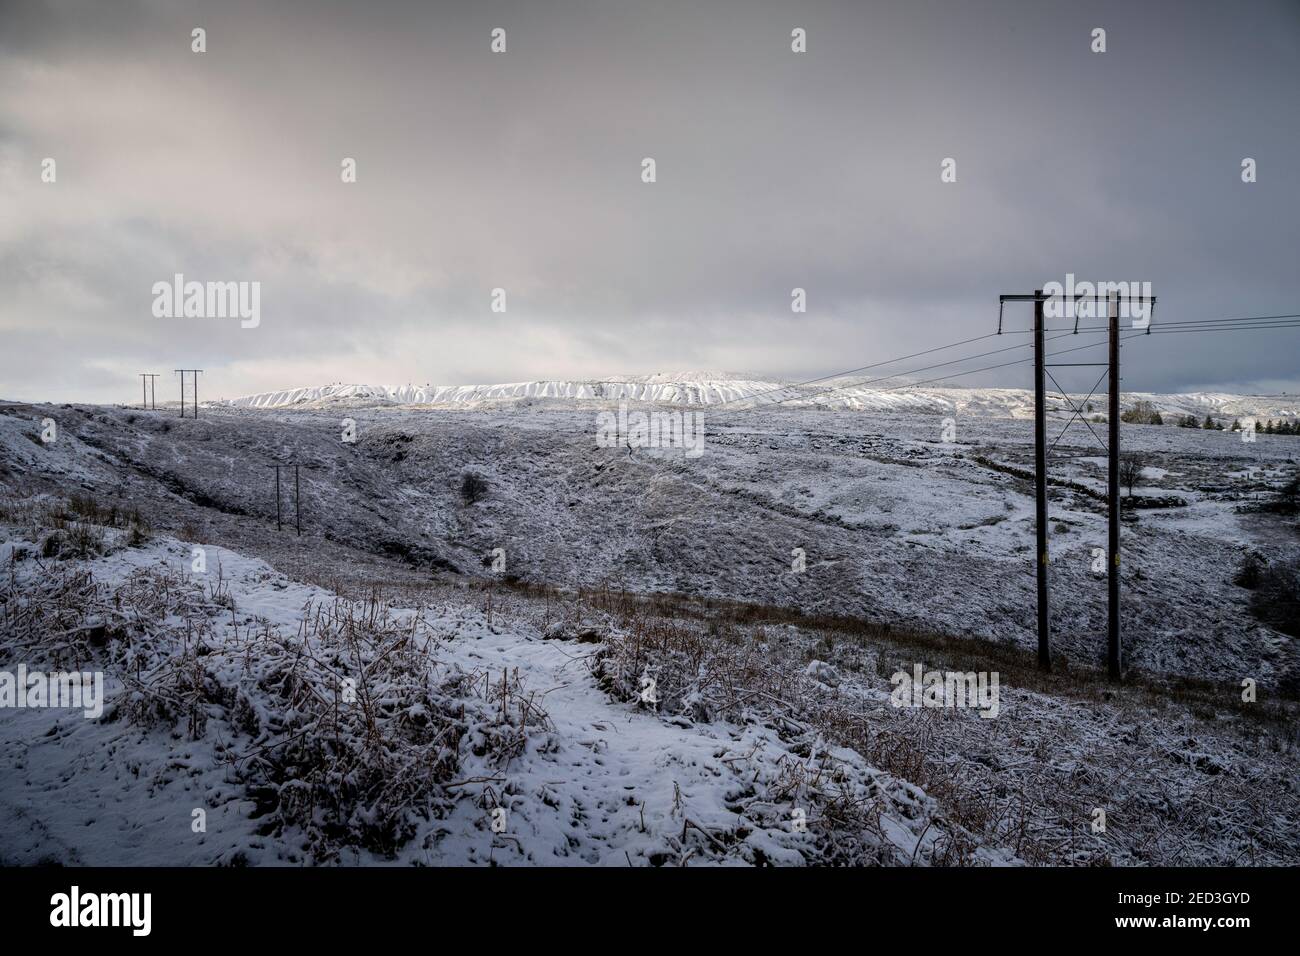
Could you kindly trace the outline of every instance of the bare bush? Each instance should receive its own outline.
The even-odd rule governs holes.
[[[399,615],[375,596],[304,606],[298,629],[290,634],[264,621],[240,623],[228,586],[219,574],[205,586],[161,568],[136,571],[125,583],[109,587],[84,570],[62,567],[0,588],[0,659],[19,655],[31,665],[57,670],[91,667],[113,674],[126,688],[111,700],[105,719],[128,721],[165,735],[208,739],[247,793],[263,835],[282,837],[290,831],[316,862],[333,862],[347,846],[390,855],[411,838],[421,821],[444,815],[460,796],[454,786],[464,758],[472,754],[475,765],[502,766],[523,750],[529,734],[550,728],[538,696],[523,687],[518,674],[490,674],[436,666],[437,643],[423,613]]]
[[[1163,418],[1153,403],[1147,400],[1138,400],[1128,409],[1121,413],[1120,420],[1125,423],[1136,424],[1150,424],[1159,425],[1163,424]]]
[[[1240,587],[1250,590],[1258,588],[1267,569],[1267,561],[1258,552],[1250,552],[1243,560],[1232,582]]]
[[[1257,585],[1251,597],[1251,607],[1254,614],[1261,620],[1280,631],[1294,637],[1300,637],[1300,558],[1269,565],[1259,573]]]
[[[1132,498],[1136,484],[1141,480],[1143,470],[1146,466],[1145,456],[1135,452],[1123,453],[1120,460],[1119,473],[1120,482],[1128,489],[1128,495]]]
[[[474,472],[464,472],[460,487],[460,494],[464,502],[471,505],[487,497],[489,485],[485,478]]]

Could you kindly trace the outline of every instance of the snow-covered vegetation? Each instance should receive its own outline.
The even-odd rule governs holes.
[[[1112,686],[1098,668],[1104,640],[1104,587],[1092,550],[1104,542],[1104,461],[1073,431],[1052,471],[1055,673],[1034,669],[1030,427],[1023,421],[983,414],[718,407],[707,412],[707,452],[694,460],[672,450],[596,447],[593,401],[420,406],[353,395],[341,402],[308,400],[287,409],[205,406],[197,420],[116,407],[0,406],[0,670],[103,671],[109,700],[99,720],[55,708],[0,708],[0,861],[73,863],[738,864],[1300,863],[1296,708],[1294,479],[1300,438],[1125,424],[1124,445],[1142,455],[1123,535],[1127,683]],[[999,712],[894,707],[891,676],[914,666],[1001,675]],[[292,483],[282,491],[283,529],[277,530],[273,462],[300,465],[303,536],[296,536]],[[56,440],[41,441],[43,419],[57,423]]]

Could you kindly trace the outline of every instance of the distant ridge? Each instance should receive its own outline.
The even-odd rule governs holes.
[[[620,376],[607,380],[556,380],[476,385],[387,386],[366,384],[339,384],[282,389],[237,397],[224,404],[250,408],[318,408],[339,405],[467,406],[548,402],[564,404],[626,402],[699,406],[729,405],[736,408],[789,407],[816,407],[852,411],[908,411],[1020,418],[1032,416],[1032,391],[1014,388],[856,387],[851,379],[800,385],[748,378],[720,372],[683,372],[636,376]],[[1139,400],[1149,401],[1166,418],[1190,415],[1223,418],[1292,418],[1300,416],[1300,396],[1258,396],[1208,392],[1180,393],[1131,392],[1121,395],[1126,407]],[[1104,413],[1104,395],[1092,397],[1093,413]],[[1058,395],[1048,401],[1052,408],[1067,408]]]

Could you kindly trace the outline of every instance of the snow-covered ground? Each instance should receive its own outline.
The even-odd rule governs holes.
[[[0,667],[99,665],[109,674],[113,704],[101,721],[50,710],[0,710],[0,861],[104,862],[709,863],[1296,862],[1295,639],[1261,621],[1238,572],[1252,554],[1277,565],[1297,553],[1294,519],[1256,510],[1295,475],[1300,438],[1126,424],[1123,446],[1145,456],[1136,495],[1183,503],[1133,512],[1123,534],[1124,639],[1132,687],[1117,692],[1090,673],[1104,650],[1105,588],[1094,549],[1105,544],[1104,461],[1078,424],[1054,450],[1052,468],[1053,635],[1060,676],[1034,676],[1032,434],[1025,420],[984,414],[705,405],[706,451],[598,446],[597,413],[617,400],[428,405],[350,400],[274,408],[205,405],[198,420],[103,406],[0,406],[1,570]],[[949,659],[962,669],[1003,671],[1001,715],[891,709],[889,674]],[[293,475],[283,472],[282,529],[277,529],[273,462],[300,465],[303,536],[294,535]],[[346,675],[369,680],[360,712],[325,708]],[[1099,839],[1088,828],[1096,806],[1124,822]],[[462,476],[473,471],[487,484],[481,501],[462,496]],[[608,594],[644,595],[648,610],[628,611]],[[206,550],[207,576],[189,570],[195,543]],[[1258,708],[1240,701],[1244,679],[1258,684]],[[642,678],[658,681],[658,704],[640,698]],[[206,811],[207,833],[191,831],[193,810]]]
[[[705,409],[705,453],[693,459],[677,449],[603,448],[596,443],[599,410],[517,406],[494,408],[205,409],[199,420],[113,408],[12,406],[0,419],[0,463],[22,487],[55,493],[77,490],[140,504],[162,529],[199,532],[258,556],[300,553],[275,527],[274,462],[298,462],[303,515],[302,557],[322,563],[393,559],[417,571],[489,578],[495,573],[531,582],[707,595],[1034,645],[1034,548],[1031,425],[1019,419],[934,415],[831,412],[808,409]],[[1127,664],[1145,672],[1227,680],[1244,673],[1272,687],[1294,682],[1300,669],[1293,643],[1260,623],[1250,611],[1251,594],[1233,581],[1252,551],[1280,560],[1296,552],[1297,536],[1285,519],[1243,510],[1273,495],[1295,470],[1300,438],[1263,435],[1251,443],[1230,432],[1126,424],[1122,442],[1165,474],[1140,480],[1136,493],[1176,498],[1182,506],[1135,511],[1122,536]],[[1092,434],[1075,423],[1051,456],[1053,624],[1057,649],[1076,662],[1096,665],[1104,654],[1105,588],[1094,550],[1105,545],[1104,472]],[[489,486],[485,499],[468,505],[459,492],[466,472],[479,473]],[[42,443],[40,421],[48,417],[59,423],[60,440]],[[293,523],[292,489],[284,485],[281,518]],[[343,419],[355,423],[355,441],[348,441]]]
[[[0,857],[4,862],[115,865],[359,863],[664,865],[689,861],[721,863],[926,862],[945,829],[925,794],[870,767],[851,749],[823,745],[797,754],[798,737],[769,722],[686,721],[640,698],[619,702],[599,687],[589,664],[595,649],[466,605],[364,610],[389,618],[394,639],[348,661],[338,632],[304,622],[357,617],[331,592],[286,578],[263,563],[223,548],[204,545],[205,571],[193,572],[193,546],[162,539],[74,564],[92,580],[104,602],[82,603],[72,632],[109,631],[105,642],[63,643],[50,633],[22,653],[30,669],[105,669],[110,682],[105,716],[99,720],[56,708],[0,709]],[[432,778],[368,841],[355,835],[374,825],[388,792],[411,774],[433,773],[409,739],[386,746],[383,785],[305,812],[294,804],[295,791],[312,789],[304,779],[266,781],[258,765],[293,747],[302,735],[343,737],[335,749],[384,747],[388,725],[423,725],[430,717],[411,687],[443,689],[443,703],[461,707],[448,738],[454,780]],[[335,690],[333,719],[310,718],[266,664],[272,647],[291,650],[307,673],[296,680]],[[833,855],[816,804],[825,796],[872,803],[874,831],[838,835],[839,851],[852,837],[854,857]],[[11,576],[8,612],[31,611],[53,568],[10,540],[5,547]],[[408,659],[421,668],[406,684],[374,677],[378,661],[408,640],[419,647]],[[170,590],[167,617],[140,620],[140,593]],[[1006,851],[978,848],[969,862],[1011,862]],[[199,673],[190,702],[176,703],[189,685],[173,676],[190,668]],[[341,762],[329,785],[345,793],[353,786]],[[338,684],[350,677],[358,683],[355,701],[338,695]],[[804,796],[800,782],[822,776],[817,796]],[[370,725],[337,717],[338,708],[364,714]],[[812,815],[812,827],[795,825],[797,810]],[[316,772],[330,775],[329,750]]]
[[[4,661],[34,668],[106,671],[109,697],[101,719],[52,708],[0,709],[0,859],[10,863],[166,865],[340,863],[537,865],[1171,863],[1295,863],[1297,758],[1294,726],[1256,719],[1224,698],[1219,708],[1131,689],[1117,694],[1068,682],[1036,686],[1004,665],[999,712],[899,710],[890,704],[890,671],[907,669],[918,648],[881,636],[869,641],[777,623],[745,627],[547,597],[545,602],[491,589],[403,604],[337,595],[226,548],[159,538],[132,545],[124,533],[108,533],[102,557],[40,559],[23,523],[7,526],[5,616]],[[916,662],[939,667],[948,651],[930,646]],[[1099,806],[1110,820],[1103,834],[1092,829]],[[194,571],[197,546],[207,565]]]

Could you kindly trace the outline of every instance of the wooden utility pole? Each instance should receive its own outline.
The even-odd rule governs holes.
[[[281,468],[287,468],[291,466],[287,464],[275,464],[268,466],[275,469],[275,486],[277,530],[282,530],[281,483]],[[300,466],[295,462],[292,466],[294,470],[295,522],[296,533],[301,536],[300,479]]]
[[[1108,489],[1108,598],[1107,653],[1108,675],[1113,681],[1121,678],[1121,644],[1119,608],[1120,596],[1120,390],[1118,295],[1111,291],[1108,302],[1109,330]]]
[[[280,465],[273,465],[275,472],[275,489],[276,509],[277,531],[282,530],[281,511]]]
[[[1003,306],[1009,301],[1034,301],[1033,347],[1034,351],[1034,382],[1037,600],[1037,626],[1039,666],[1050,671],[1048,508],[1046,493],[1046,468],[1048,449],[1045,445],[1045,376],[1049,367],[1107,365],[1109,378],[1108,419],[1109,438],[1104,449],[1108,459],[1108,582],[1107,661],[1109,677],[1116,680],[1121,679],[1120,586],[1120,499],[1119,495],[1120,431],[1119,294],[1113,290],[1108,293],[1109,362],[1105,363],[1046,363],[1044,349],[1044,295],[1041,289],[1031,294],[1005,294],[1000,297],[998,334],[1002,333]],[[1074,413],[1054,443],[1053,448],[1076,418],[1092,429],[1084,415],[1087,399],[1077,405],[1063,390],[1063,397]],[[1126,301],[1145,303],[1151,310],[1146,317],[1147,334],[1157,297],[1128,296]],[[1100,295],[1075,295],[1075,331],[1078,332],[1078,301],[1086,298],[1094,303],[1100,300]],[[1092,432],[1099,445],[1101,438]]]
[[[155,373],[139,373],[142,380],[142,410],[156,410],[156,378],[159,376]],[[146,396],[146,379],[148,379],[148,393]]]
[[[1041,288],[1030,294],[1004,294],[999,297],[999,315],[998,334],[1002,333],[1003,307],[1007,301],[1032,301],[1034,309],[1033,338],[1034,382],[1034,439],[1036,504],[1035,515],[1036,546],[1035,552],[1037,602],[1037,635],[1039,668],[1050,672],[1051,662],[1050,649],[1048,515],[1046,488],[1046,424],[1045,403],[1044,294]]]
[[[192,373],[194,377],[193,381],[194,401],[194,418],[198,418],[197,375],[205,371],[201,369],[177,369],[173,371],[181,375],[181,417],[184,418],[185,402],[185,373]]]
[[[1034,406],[1035,426],[1036,553],[1037,575],[1037,635],[1039,668],[1050,672],[1051,664],[1050,651],[1049,590],[1048,514],[1046,484],[1046,441],[1044,363],[1044,307],[1042,289],[1034,292],[1034,376],[1035,398]]]

